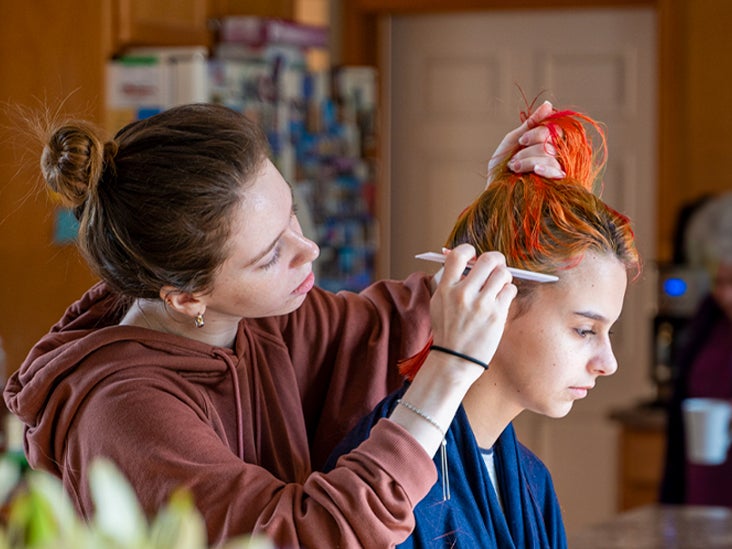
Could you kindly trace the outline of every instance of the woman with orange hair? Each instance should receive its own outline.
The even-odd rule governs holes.
[[[538,458],[517,441],[511,422],[525,409],[554,418],[566,416],[576,400],[586,397],[600,377],[613,374],[618,367],[610,341],[611,327],[620,315],[629,273],[639,271],[640,263],[629,219],[611,208],[592,192],[606,159],[604,134],[597,122],[572,111],[555,112],[541,123],[548,129],[567,177],[561,180],[550,180],[535,174],[513,174],[504,161],[495,168],[490,186],[460,216],[445,244],[450,249],[466,243],[475,247],[476,255],[490,250],[503,253],[509,266],[556,275],[557,282],[541,283],[513,278],[519,292],[511,304],[502,338],[484,373],[469,389],[451,425],[432,424],[444,435],[443,449],[435,458],[440,479],[415,509],[416,528],[402,547],[567,547],[560,509],[548,470]],[[419,415],[422,411],[405,401],[405,386],[385,399],[345,440],[331,460],[366,437],[375,421],[395,408],[406,408]],[[427,355],[446,351],[429,342],[421,353],[402,363],[402,373],[411,381]],[[594,129],[601,140],[594,147],[587,130]]]

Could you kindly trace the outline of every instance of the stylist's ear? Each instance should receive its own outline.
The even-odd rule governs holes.
[[[206,305],[198,296],[189,292],[183,292],[170,286],[164,286],[159,293],[160,297],[165,303],[167,307],[179,313],[189,317],[194,318],[205,310]]]

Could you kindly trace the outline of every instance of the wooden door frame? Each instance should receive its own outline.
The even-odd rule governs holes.
[[[343,0],[341,10],[340,57],[344,64],[380,66],[380,41],[379,22],[393,15],[406,14],[451,13],[463,11],[523,9],[572,8],[654,8],[657,16],[657,144],[656,249],[656,257],[647,260],[667,261],[671,258],[675,220],[684,193],[681,188],[683,133],[681,112],[684,104],[685,60],[684,19],[687,0],[449,0]]]

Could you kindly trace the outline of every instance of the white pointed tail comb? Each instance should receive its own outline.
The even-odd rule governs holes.
[[[528,280],[544,283],[547,282],[555,282],[559,280],[557,276],[520,269],[516,268],[508,267],[508,271],[512,274],[513,277]],[[444,264],[446,257],[444,254],[435,252],[426,252],[415,255],[415,258]],[[469,264],[468,269],[472,266]]]

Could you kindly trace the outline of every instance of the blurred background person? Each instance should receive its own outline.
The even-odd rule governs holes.
[[[687,326],[675,365],[677,373],[668,409],[666,458],[660,492],[661,503],[732,506],[732,462],[728,458],[722,465],[695,465],[686,460],[685,432],[680,405],[684,399],[695,397],[709,397],[732,401],[732,191],[705,201],[690,217],[684,233],[683,243],[686,260],[690,266],[707,269],[711,282],[711,288]]]

